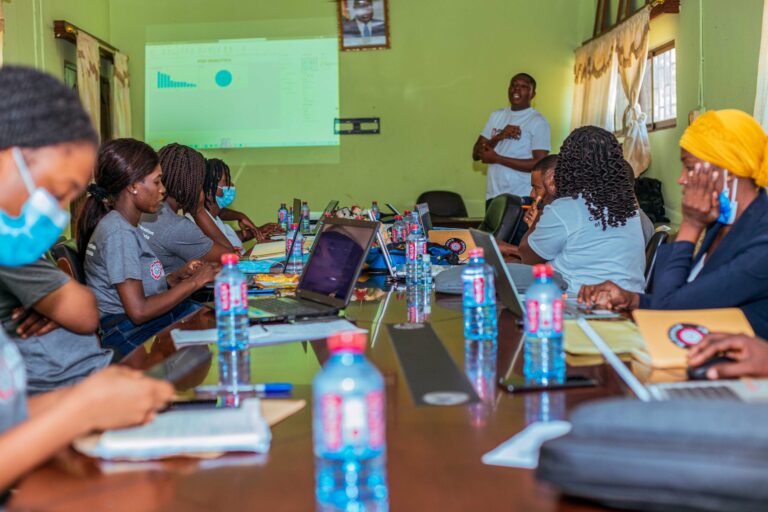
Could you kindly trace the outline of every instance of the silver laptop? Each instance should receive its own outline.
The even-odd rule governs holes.
[[[494,269],[497,278],[496,283],[496,290],[503,305],[518,318],[523,318],[523,300],[512,277],[495,240],[492,234],[470,228],[470,233],[476,246],[483,249],[486,262]],[[587,311],[573,300],[567,300],[565,306],[566,318],[572,319],[581,316],[588,318],[597,318],[604,319],[621,317],[616,313],[604,310],[597,310]]]
[[[584,333],[596,347],[607,362],[636,396],[643,401],[658,401],[679,399],[726,400],[735,400],[747,402],[757,402],[768,401],[768,379],[748,379],[729,381],[691,381],[643,385],[625,364],[621,361],[600,336],[584,318],[580,318],[576,321]]]
[[[295,297],[249,297],[249,319],[255,323],[335,315],[348,304],[379,224],[375,222],[333,218],[325,220],[317,237],[317,242],[301,275]]]

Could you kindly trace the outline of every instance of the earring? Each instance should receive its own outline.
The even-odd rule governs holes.
[[[137,194],[137,190],[133,189],[135,190],[132,190],[132,194],[136,195]]]

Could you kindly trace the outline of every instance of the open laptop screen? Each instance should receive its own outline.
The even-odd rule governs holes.
[[[300,295],[328,297],[346,302],[359,275],[363,262],[379,224],[374,222],[354,221],[345,221],[341,219],[329,219],[321,228],[310,258],[302,274],[298,289]]]
[[[425,233],[433,229],[429,208],[427,203],[420,203],[416,205],[417,210],[420,220],[422,226],[421,226]]]

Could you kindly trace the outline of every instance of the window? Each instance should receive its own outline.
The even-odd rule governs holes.
[[[659,130],[676,126],[677,110],[676,99],[676,54],[674,42],[671,42],[649,52],[646,71],[640,93],[639,102],[641,108],[647,117],[647,127],[649,131]],[[616,132],[620,133],[623,126],[622,119],[628,103],[619,82],[616,97],[616,107],[614,117]]]

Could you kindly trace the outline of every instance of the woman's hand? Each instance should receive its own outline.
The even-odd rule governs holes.
[[[151,421],[155,416],[156,412],[164,408],[174,395],[174,388],[170,383],[146,377],[141,372],[116,365],[98,372],[84,380],[65,395],[65,400],[72,400],[74,405],[81,413],[80,419],[85,422],[84,431],[113,429],[143,424]]]
[[[581,287],[578,296],[578,302],[591,309],[606,309],[612,311],[630,311],[636,309],[639,305],[639,294],[627,291],[610,281],[606,281],[596,285],[585,285]]]
[[[21,319],[19,324],[15,331],[23,340],[33,336],[42,336],[60,327],[59,324],[34,310],[28,310],[20,307],[13,310],[11,319],[15,321]]]
[[[683,188],[683,198],[682,203],[683,221],[694,227],[702,229],[718,219],[720,206],[716,185],[717,181],[723,174],[721,169],[712,166],[707,163],[697,165],[693,171],[689,171],[687,180]]]
[[[688,360],[689,366],[695,367],[718,355],[724,355],[735,360],[737,362],[719,364],[709,368],[706,375],[708,379],[731,378],[747,376],[752,377],[768,377],[768,342],[762,339],[739,334],[711,333],[704,338],[699,344],[691,348],[688,353]]]
[[[195,282],[198,287],[202,287],[206,284],[214,281],[220,269],[220,265],[211,263],[204,263],[199,267],[197,268],[191,277]]]

